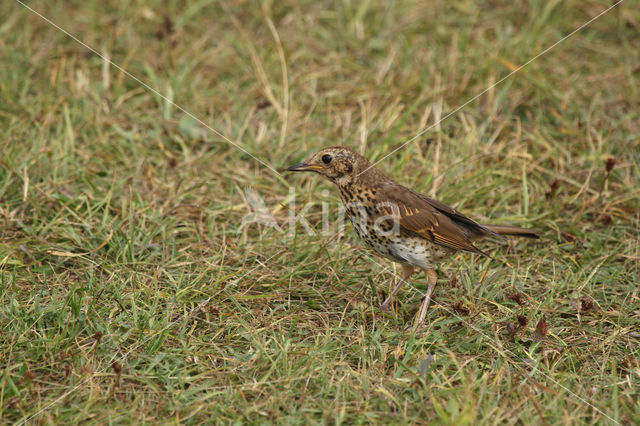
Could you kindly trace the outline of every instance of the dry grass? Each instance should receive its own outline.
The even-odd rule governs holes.
[[[404,183],[447,202],[478,219],[533,226],[545,232],[542,242],[486,243],[496,261],[462,254],[444,264],[425,332],[405,332],[426,287],[422,276],[403,291],[391,315],[377,309],[395,274],[391,265],[361,248],[350,230],[345,237],[308,236],[299,224],[295,237],[273,228],[240,224],[248,211],[241,193],[248,186],[262,196],[281,227],[288,231],[290,187],[296,187],[297,212],[310,202],[306,220],[320,232],[322,201],[336,214],[338,196],[328,183],[311,176],[279,176],[101,59],[12,0],[0,4],[0,138],[0,309],[3,376],[0,387],[0,416],[5,422],[78,423],[186,422],[369,423],[625,423],[640,422],[639,389],[640,135],[639,72],[640,14],[637,1],[626,2],[384,161],[379,166]],[[102,2],[28,2],[34,8],[275,169],[299,161],[321,146],[345,144],[378,159],[610,5],[601,1],[459,2],[193,2],[115,1]]]

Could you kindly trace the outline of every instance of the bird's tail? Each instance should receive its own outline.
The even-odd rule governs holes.
[[[514,226],[506,225],[497,225],[483,224],[482,226],[487,229],[495,233],[502,235],[514,236],[537,239],[540,238],[540,232],[530,229],[526,229]]]

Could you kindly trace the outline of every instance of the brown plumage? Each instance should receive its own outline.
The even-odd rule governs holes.
[[[338,187],[348,216],[361,239],[379,254],[401,264],[404,272],[402,280],[396,285],[380,308],[387,310],[395,294],[417,268],[425,269],[429,283],[429,287],[418,315],[417,326],[423,323],[430,297],[437,279],[434,263],[451,256],[460,249],[486,256],[486,254],[474,245],[474,241],[486,237],[499,237],[509,235],[533,238],[540,237],[536,231],[505,225],[489,225],[479,224],[451,207],[396,183],[377,169],[363,156],[346,147],[324,148],[305,162],[288,167],[288,171],[312,171],[327,177]]]

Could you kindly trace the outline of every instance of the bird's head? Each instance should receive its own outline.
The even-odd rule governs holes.
[[[326,177],[338,185],[348,185],[352,183],[357,179],[359,175],[374,169],[371,164],[365,157],[346,147],[336,146],[337,147],[324,148],[313,155],[307,161],[290,166],[286,171],[309,171],[317,173]]]

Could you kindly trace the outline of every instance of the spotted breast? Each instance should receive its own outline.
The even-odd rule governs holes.
[[[398,223],[394,220],[394,216],[390,214],[383,208],[383,204],[375,201],[376,188],[357,189],[347,185],[340,188],[341,197],[346,210],[346,214],[361,240],[379,254],[391,260],[425,269],[432,268],[434,262],[452,255],[454,250],[444,247],[422,238],[409,235],[400,228]]]

